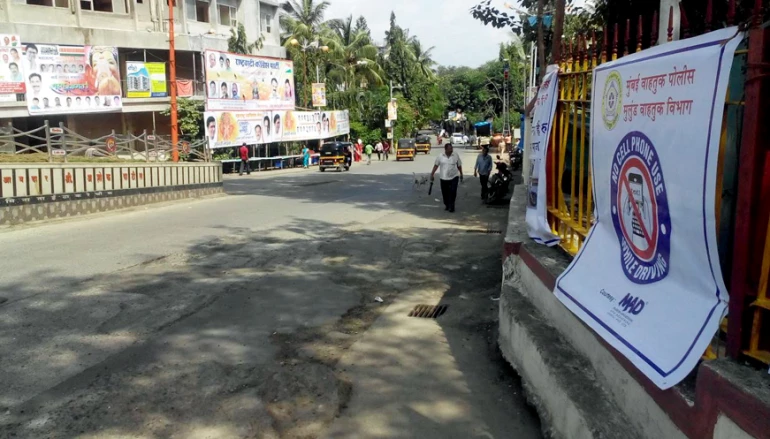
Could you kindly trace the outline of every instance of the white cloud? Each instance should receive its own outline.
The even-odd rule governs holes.
[[[497,57],[500,43],[510,41],[512,37],[510,30],[492,28],[473,18],[468,10],[477,4],[480,0],[393,0],[389,1],[343,0],[329,0],[331,4],[326,14],[326,19],[346,17],[351,14],[356,18],[361,14],[365,17],[371,29],[375,41],[383,41],[385,31],[389,28],[390,12],[395,11],[396,21],[401,27],[409,29],[411,35],[416,35],[425,47],[435,46],[432,57],[440,64],[447,66],[451,65],[476,67]],[[503,0],[495,0],[495,3],[501,3],[498,7],[502,7]]]

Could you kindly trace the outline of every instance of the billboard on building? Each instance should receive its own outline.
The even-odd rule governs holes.
[[[26,96],[28,110],[31,115],[52,114],[89,113],[113,111],[120,111],[122,107],[122,92],[118,62],[117,48],[110,46],[67,46],[24,43],[24,53]]]
[[[326,90],[325,83],[312,83],[312,103],[313,107],[324,107],[327,105],[326,96]]]
[[[293,62],[288,60],[253,56],[206,50],[204,55],[207,96],[206,105],[208,111],[243,111],[266,110],[293,110],[295,106],[295,95],[293,69]]]
[[[126,79],[127,97],[133,98],[167,97],[166,68],[165,63],[159,62],[126,62]]]
[[[211,148],[229,147],[244,144],[262,144],[276,142],[287,142],[324,139],[349,134],[349,119],[347,110],[343,111],[310,112],[290,111],[274,111],[204,112],[204,118],[207,138]]]
[[[22,61],[22,47],[20,37],[16,35],[0,34],[0,101],[15,101],[17,93],[25,93],[24,74],[24,64]]]

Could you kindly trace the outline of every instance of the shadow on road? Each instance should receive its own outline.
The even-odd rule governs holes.
[[[431,358],[452,357],[459,375],[441,376],[428,370],[414,381],[425,389],[400,402],[402,413],[377,426],[388,437],[414,437],[415,421],[441,430],[476,431],[483,437],[509,437],[513,427],[529,438],[540,428],[536,417],[524,406],[519,381],[505,369],[496,348],[496,303],[489,298],[499,292],[501,234],[468,233],[468,230],[501,230],[508,210],[481,207],[470,188],[462,189],[456,215],[445,213],[424,186],[412,190],[412,175],[319,174],[308,176],[289,176],[267,180],[228,180],[227,192],[239,197],[230,206],[236,208],[253,196],[293,200],[308,204],[304,218],[287,218],[283,225],[266,228],[229,227],[226,220],[215,226],[226,235],[190,245],[186,251],[167,255],[128,269],[84,279],[38,272],[56,293],[25,292],[25,284],[12,285],[22,299],[0,304],[0,436],[23,438],[56,437],[302,438],[319,436],[346,408],[356,389],[344,370],[337,367],[340,359],[400,294],[419,290],[450,306],[450,313],[436,321],[449,344],[415,340],[404,346],[397,338],[368,347],[371,376],[383,401],[398,400],[396,383],[407,364],[430,364]],[[338,210],[343,216],[352,209],[385,214],[371,223],[357,222],[353,217],[327,221],[317,209]],[[467,396],[465,403],[436,417],[420,407],[441,407],[447,390]]]

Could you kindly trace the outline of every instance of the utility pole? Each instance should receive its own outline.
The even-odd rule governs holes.
[[[539,57],[538,62],[538,84],[541,82],[544,76],[546,68],[546,64],[544,44],[544,25],[543,21],[544,15],[544,6],[545,0],[538,0],[537,9],[537,37]]]
[[[170,106],[172,157],[173,162],[178,162],[179,158],[178,145],[178,116],[177,99],[176,76],[175,51],[174,11],[174,5],[173,0],[168,0],[169,16],[169,58],[170,98]]]
[[[565,0],[555,0],[554,32],[552,40],[552,62],[556,64],[561,57],[561,53],[560,53],[563,30],[565,15]]]

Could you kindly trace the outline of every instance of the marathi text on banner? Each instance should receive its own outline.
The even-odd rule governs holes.
[[[293,66],[292,61],[286,60],[228,53],[206,50],[205,55],[205,69],[207,96],[207,110],[212,111],[293,110],[295,105]]]
[[[167,96],[166,69],[165,63],[157,62],[126,62],[126,79],[127,97],[132,98],[140,98],[163,97]]]
[[[26,100],[30,115],[45,114],[61,114],[118,111],[122,108],[122,91],[118,66],[118,53],[116,47],[98,46],[74,46],[40,45],[25,43],[24,47],[26,91]]]
[[[313,112],[284,111],[226,112],[204,112],[207,139],[211,148],[229,147],[244,144],[262,144],[276,142],[286,142],[324,139],[349,134],[349,120],[347,110],[341,111]]]
[[[17,35],[0,34],[0,73],[0,100],[16,100],[16,94],[25,92],[24,73],[24,64],[22,61],[22,47],[20,37]]]
[[[327,105],[326,96],[326,83],[312,83],[312,103],[313,107],[324,107]]]
[[[718,257],[715,209],[720,136],[726,91],[735,50],[741,39],[735,27],[652,48],[603,65],[594,70],[592,95],[591,160],[596,219],[580,252],[557,281],[555,294],[565,305],[622,354],[660,388],[667,389],[685,378],[701,358],[726,312],[728,298]]]
[[[547,199],[546,158],[554,114],[556,109],[558,85],[558,66],[550,66],[537,93],[534,107],[532,128],[529,138],[530,175],[528,185],[526,219],[528,230],[528,234],[535,242],[549,246],[557,245],[560,240],[559,236],[552,233],[550,226],[547,220]]]

